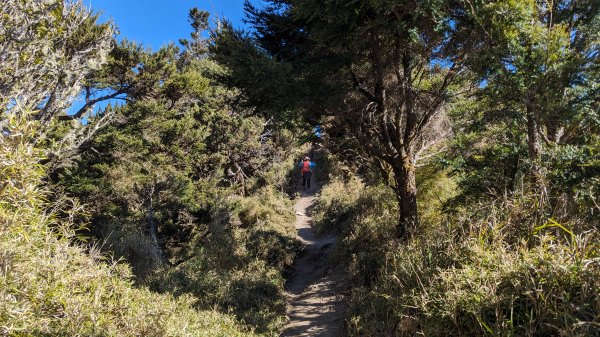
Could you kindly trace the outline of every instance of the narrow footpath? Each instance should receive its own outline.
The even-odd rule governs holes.
[[[296,218],[295,226],[298,232],[298,237],[305,246],[303,254],[295,261],[292,272],[287,284],[289,322],[282,335],[286,337],[306,336],[335,337],[343,335],[345,307],[343,299],[343,294],[346,287],[344,270],[339,266],[331,266],[329,257],[334,248],[336,241],[336,236],[331,234],[317,235],[312,228],[312,218],[310,214],[315,198],[314,193],[303,193],[295,204]]]

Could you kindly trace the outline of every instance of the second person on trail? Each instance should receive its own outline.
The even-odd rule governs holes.
[[[305,191],[307,189],[310,190],[310,185],[313,169],[316,166],[315,163],[311,162],[309,157],[305,157],[304,160],[299,163],[298,167],[302,168],[301,169],[302,177],[302,186]]]

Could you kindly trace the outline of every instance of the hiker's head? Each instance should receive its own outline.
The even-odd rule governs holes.
[[[310,159],[307,155],[305,158],[304,156],[304,161],[310,161]]]

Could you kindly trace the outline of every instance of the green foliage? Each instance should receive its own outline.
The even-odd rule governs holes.
[[[252,334],[242,331],[233,318],[211,311],[197,311],[191,308],[191,298],[156,294],[144,288],[133,288],[129,267],[123,264],[106,261],[98,255],[94,248],[88,253],[81,247],[73,244],[72,223],[59,214],[66,212],[71,220],[79,212],[73,200],[63,197],[59,203],[47,202],[49,191],[40,185],[45,170],[38,163],[43,153],[31,144],[31,136],[37,133],[38,125],[12,115],[5,126],[5,132],[0,139],[0,179],[3,183],[0,188],[0,263],[2,267],[0,293],[0,319],[1,333],[7,335],[132,336],[244,336]]]
[[[442,222],[445,216],[446,207],[450,200],[456,197],[457,193],[458,185],[455,179],[449,174],[448,170],[437,164],[434,164],[422,167],[417,176],[417,181],[419,188],[417,196],[419,205],[425,205],[425,207],[421,207],[419,215],[422,222],[426,224],[433,224]],[[422,229],[425,231],[430,228],[426,227]]]
[[[271,1],[261,9],[246,2],[248,17],[256,30],[253,43],[244,35],[244,43],[269,61],[271,67],[288,65],[292,78],[312,78],[311,84],[324,90],[333,86],[338,90],[327,97],[306,95],[328,107],[323,120],[327,134],[326,144],[339,155],[347,157],[352,170],[364,179],[336,171],[322,191],[314,211],[317,228],[342,232],[341,256],[350,267],[352,285],[348,326],[350,335],[411,336],[417,334],[432,336],[461,335],[534,336],[557,335],[583,336],[599,334],[598,203],[598,43],[599,5],[597,1],[344,1]],[[413,238],[400,243],[395,241],[398,209],[401,217],[412,209],[406,206],[414,194],[402,193],[399,187],[414,187],[405,171],[413,169],[419,167],[417,174],[420,223]],[[454,138],[448,142],[438,140],[451,126]],[[418,159],[432,157],[425,167]],[[235,67],[253,69],[241,61]],[[396,196],[384,184],[397,187]]]
[[[246,180],[267,170],[272,156],[278,156],[282,153],[275,143],[274,137],[264,138],[264,119],[229,113],[226,103],[231,93],[208,79],[209,74],[219,69],[211,61],[203,60],[191,64],[180,70],[174,69],[154,95],[155,99],[138,100],[112,113],[113,122],[98,132],[88,143],[78,164],[56,173],[68,191],[94,207],[91,211],[94,232],[100,237],[120,236],[120,231],[132,231],[138,235],[149,228],[153,222],[158,225],[154,232],[149,234],[167,239],[167,257],[175,259],[169,252],[170,245],[179,247],[195,235],[202,235],[207,226],[193,226],[196,221],[206,221],[217,196],[226,191],[243,193],[252,183]],[[157,63],[165,64],[160,69],[175,67],[170,57]]]
[[[183,63],[167,48],[147,57],[157,66],[145,78],[164,78],[164,85],[152,86],[153,98],[132,96],[133,102],[114,111],[111,123],[91,137],[77,164],[57,172],[57,184],[89,205],[90,223],[87,234],[118,258],[124,257],[132,266],[138,281],[162,292],[193,295],[196,307],[206,309],[217,308],[224,312],[232,312],[240,319],[262,332],[275,333],[282,323],[285,312],[282,272],[291,263],[299,247],[293,230],[294,216],[286,195],[279,191],[286,186],[285,173],[291,169],[289,151],[294,139],[284,131],[271,132],[263,118],[233,112],[227,103],[235,94],[210,78],[223,69],[207,59]]]
[[[481,34],[482,44],[478,45],[478,52],[467,64],[482,81],[472,97],[459,100],[451,107],[451,115],[454,120],[456,138],[452,142],[452,150],[447,153],[448,164],[456,174],[461,190],[455,204],[484,197],[495,198],[521,190],[540,188],[547,191],[549,200],[555,207],[567,198],[577,198],[592,191],[595,154],[590,149],[596,146],[595,136],[598,132],[598,109],[593,97],[597,96],[598,56],[598,20],[600,8],[596,2],[585,1],[575,6],[569,1],[557,1],[550,3],[535,1],[497,1],[493,2],[478,2],[467,8],[470,20],[461,21],[467,26],[471,24],[473,34]],[[593,204],[589,200],[580,214],[587,213]]]
[[[462,36],[462,25],[456,24],[465,14],[460,2],[440,0],[424,1],[285,1],[270,1],[260,8],[245,2],[248,19],[256,30],[253,39],[277,64],[290,66],[295,78],[306,80],[307,86],[318,88],[309,90],[301,97],[301,101],[309,105],[316,101],[330,139],[339,142],[344,155],[351,153],[366,158],[371,166],[379,166],[389,178],[382,181],[393,188],[400,203],[397,237],[406,238],[418,224],[418,209],[415,178],[420,159],[427,157],[427,152],[438,147],[449,133],[445,117],[445,106],[467,77],[463,61],[469,58],[474,40]]]
[[[218,26],[209,42],[201,37],[210,24],[207,11],[190,10],[191,37],[153,52],[126,40],[110,45],[114,27],[86,9],[82,1],[38,1],[6,0],[0,10],[0,105],[3,110],[0,129],[0,335],[206,336],[277,335],[285,320],[284,275],[301,249],[293,225],[295,218],[291,202],[297,157],[306,148],[297,148],[299,125],[321,121],[326,132],[315,179],[325,183],[313,211],[317,231],[336,231],[341,237],[338,259],[349,266],[351,287],[347,329],[352,336],[459,336],[579,336],[600,335],[599,203],[600,187],[600,119],[598,111],[600,3],[592,0],[522,1],[316,1],[274,0],[260,8],[244,3],[254,34],[234,30],[228,22]],[[71,117],[63,113],[77,94],[86,96],[84,106]],[[91,113],[96,102],[117,98],[126,104]]]
[[[77,233],[101,247],[103,252],[128,262],[138,283],[163,293],[172,293],[190,298],[196,308],[232,313],[240,320],[262,332],[276,334],[284,319],[283,272],[300,248],[293,229],[294,217],[292,207],[283,191],[287,188],[286,175],[293,165],[290,154],[295,143],[294,135],[285,129],[275,129],[274,124],[262,117],[239,110],[232,105],[239,93],[217,81],[228,71],[209,59],[202,50],[205,43],[199,35],[207,23],[206,13],[192,9],[190,16],[195,32],[183,51],[171,45],[154,52],[142,48],[134,43],[124,41],[114,47],[105,66],[88,76],[87,93],[106,90],[125,98],[126,105],[108,108],[95,117],[106,122],[86,138],[71,161],[53,167],[52,186],[78,198],[86,205],[87,216],[77,217],[76,222],[88,224]],[[61,131],[56,131],[56,140],[61,141]]]
[[[454,204],[459,204],[468,200],[476,200],[483,197],[497,197],[515,190],[521,186],[530,166],[527,154],[527,144],[524,136],[525,130],[516,112],[505,113],[506,104],[497,104],[485,98],[477,98],[461,100],[453,104],[450,115],[454,122],[455,135],[449,145],[451,150],[444,155],[443,166],[451,168],[451,173],[457,178],[460,189]]]
[[[260,332],[276,335],[284,322],[285,308],[284,285],[283,272],[290,267],[296,254],[300,251],[300,244],[295,237],[293,225],[295,218],[288,196],[275,189],[277,182],[259,189],[250,196],[233,196],[223,197],[214,211],[207,236],[196,242],[189,259],[173,268],[167,266],[157,270],[148,282],[153,288],[178,294],[185,293],[192,294],[197,300],[196,305],[201,308],[219,308],[224,311],[230,311],[247,324],[254,327]]]
[[[356,211],[355,206],[359,197],[359,192],[365,188],[364,184],[357,178],[353,177],[348,181],[344,181],[339,178],[335,177],[330,181],[321,189],[318,201],[313,211],[313,218],[317,232],[341,232],[351,226],[348,222],[353,220]]]
[[[214,34],[210,50],[213,59],[228,70],[221,76],[221,80],[231,87],[238,88],[243,94],[242,107],[256,110],[262,115],[280,125],[290,127],[303,120],[298,115],[294,105],[302,94],[293,73],[290,65],[279,63],[256,46],[250,36],[233,28],[229,23],[224,23],[224,27]]]
[[[443,237],[433,238],[414,243],[393,252],[388,258],[389,269],[383,272],[376,286],[356,288],[354,294],[356,315],[352,317],[355,335],[370,335],[376,333],[410,335],[416,330],[431,336],[443,336],[452,333],[476,336],[489,334],[502,336],[525,335],[559,335],[563,334],[585,336],[597,334],[597,285],[598,270],[590,261],[598,257],[598,251],[588,246],[582,253],[586,258],[587,264],[582,265],[581,256],[573,257],[571,247],[567,245],[556,246],[551,238],[540,235],[541,244],[533,247],[519,246],[507,246],[501,242],[493,242],[498,232],[488,230],[484,238],[468,242],[463,238],[448,242],[448,231]],[[381,326],[370,322],[387,322]],[[586,240],[594,240],[592,235]]]
[[[457,124],[470,123],[472,116],[485,123],[470,131],[472,138],[481,135],[484,140],[475,145],[483,158],[480,164],[484,169],[468,174],[480,176],[482,190],[488,189],[493,194],[513,191],[516,185],[531,182],[543,189],[555,187],[554,182],[544,178],[547,172],[553,170],[554,155],[563,151],[558,148],[587,147],[589,139],[584,135],[598,133],[597,106],[592,97],[597,96],[598,43],[600,36],[597,29],[600,7],[596,1],[583,1],[575,5],[570,1],[554,1],[550,3],[537,1],[475,2],[466,8],[470,20],[462,21],[474,35],[480,35],[481,41],[468,65],[483,82],[477,93],[480,99],[470,103],[472,109],[477,109],[465,119],[461,119]],[[489,166],[489,160],[502,160],[502,165]],[[492,181],[485,179],[485,175],[492,175]],[[467,152],[466,158],[477,159]],[[465,165],[471,165],[474,160],[467,160]],[[521,177],[530,173],[529,180]],[[529,153],[524,156],[525,144]],[[500,166],[495,174],[491,171]]]
[[[557,189],[565,191],[572,191],[580,193],[584,196],[592,197],[598,194],[598,178],[600,175],[600,138],[596,135],[592,135],[589,143],[578,146],[572,145],[568,145],[555,148],[548,157],[549,162],[548,167],[552,169],[549,173],[550,179],[555,185]]]

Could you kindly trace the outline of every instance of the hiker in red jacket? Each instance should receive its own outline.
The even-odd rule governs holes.
[[[308,189],[309,191],[310,189],[310,185],[313,169],[316,166],[315,163],[311,162],[309,157],[305,157],[304,160],[299,163],[298,167],[301,168],[302,178],[302,185],[304,190]]]

